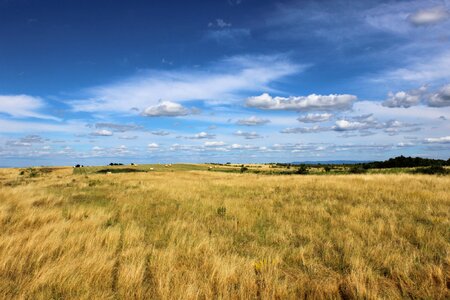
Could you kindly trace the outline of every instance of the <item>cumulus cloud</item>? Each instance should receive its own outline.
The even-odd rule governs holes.
[[[343,119],[344,120],[339,120],[335,122],[335,126],[332,128],[336,131],[340,131],[357,130],[366,129],[370,128],[370,124],[369,124],[365,122],[354,121],[350,121]]]
[[[233,24],[229,23],[226,22],[222,19],[219,18],[214,21],[216,22],[210,22],[208,25],[208,27],[218,27],[220,28],[231,27],[231,25]]]
[[[191,111],[183,106],[181,104],[169,101],[161,101],[160,103],[154,106],[151,106],[145,109],[142,114],[143,116],[152,117],[161,117],[163,116],[168,117],[185,116],[191,113]]]
[[[331,129],[328,127],[315,126],[311,127],[304,127],[288,128],[284,129],[279,132],[287,134],[298,133],[304,134],[307,133],[316,133],[321,132],[328,131]]]
[[[298,118],[297,119],[299,122],[308,123],[324,122],[329,120],[332,116],[332,114],[326,113],[321,114],[319,113],[313,114],[315,113],[309,113],[309,114],[301,116]]]
[[[395,93],[389,92],[388,97],[382,104],[384,106],[393,108],[394,107],[399,107],[408,108],[415,105],[418,105],[421,101],[427,89],[427,86],[423,86],[418,89],[412,90],[406,92],[402,91]]]
[[[431,95],[430,96],[427,101],[428,105],[432,107],[445,107],[450,106],[450,84],[446,84],[448,85],[443,86],[439,91]]]
[[[4,144],[7,146],[14,147],[31,147],[32,145],[31,143],[18,140],[14,140],[16,141],[8,141]]]
[[[159,149],[159,144],[155,143],[149,143],[147,146],[148,149],[151,150]]]
[[[151,131],[151,134],[159,136],[165,136],[170,135],[170,132],[162,130],[159,130],[155,131]]]
[[[4,113],[13,117],[22,118],[35,118],[51,120],[59,121],[61,119],[54,117],[37,112],[45,107],[45,102],[40,98],[27,95],[0,95],[0,113]]]
[[[138,138],[138,136],[122,135],[118,137],[119,139],[128,140],[134,140]]]
[[[246,145],[236,144],[236,143],[229,146],[230,151],[231,150],[246,150],[255,149],[258,147],[250,145]]]
[[[246,139],[255,139],[262,138],[262,136],[255,132],[244,132],[239,130],[233,133],[236,136],[240,136],[245,138]]]
[[[101,129],[103,130],[98,130],[91,133],[92,136],[112,136],[113,134],[113,132],[105,129]]]
[[[216,135],[205,132],[201,132],[196,134],[193,136],[187,137],[185,138],[192,139],[212,139],[216,137],[214,136]]]
[[[96,123],[94,126],[99,129],[109,129],[113,131],[120,132],[134,131],[138,130],[142,130],[143,128],[142,126],[131,124],[126,124],[106,123]]]
[[[449,10],[445,7],[439,6],[441,7],[435,7],[424,9],[419,10],[414,13],[410,14],[407,19],[410,23],[416,26],[420,26],[433,25],[444,21],[450,19],[450,14]]]
[[[270,96],[268,93],[264,93],[259,96],[249,97],[246,101],[246,106],[268,110],[284,110],[303,111],[314,110],[323,111],[346,110],[350,109],[355,101],[357,100],[357,96],[345,94],[339,95],[340,94],[320,95],[313,94],[306,96],[274,97]]]
[[[226,145],[223,141],[207,141],[209,142],[205,142],[204,145],[206,147],[218,147]]]
[[[425,139],[426,144],[427,143],[431,143],[446,144],[450,143],[450,136],[446,136],[442,137],[434,138],[429,138]]]
[[[270,123],[270,120],[266,119],[263,119],[255,116],[251,116],[251,117],[243,119],[238,120],[236,123],[236,124],[246,126],[253,126],[264,125]]]

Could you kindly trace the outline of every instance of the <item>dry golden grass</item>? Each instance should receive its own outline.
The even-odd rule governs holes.
[[[386,299],[415,298],[443,299],[450,297],[450,177],[410,175],[280,176],[274,176],[197,171],[95,175],[72,175],[72,169],[58,169],[40,177],[18,179],[18,169],[0,169],[0,298],[45,299],[209,299],[218,298],[244,299],[353,298]]]

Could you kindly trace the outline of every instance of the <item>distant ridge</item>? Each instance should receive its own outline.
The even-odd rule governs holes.
[[[360,161],[358,160],[329,160],[327,161],[312,161],[294,162],[293,162],[289,164],[296,165],[305,164],[309,165],[328,164],[358,164],[363,163],[374,162],[371,160]]]

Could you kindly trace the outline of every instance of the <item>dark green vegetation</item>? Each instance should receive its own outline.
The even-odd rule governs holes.
[[[379,168],[409,168],[415,167],[438,166],[450,166],[450,157],[448,160],[432,159],[416,157],[410,157],[400,156],[398,157],[388,159],[390,160],[372,162],[363,164],[364,168],[368,169]]]
[[[212,163],[206,164],[161,164],[129,165],[117,164],[106,167],[97,166],[95,167],[79,167],[73,168],[73,174],[92,174],[96,173],[100,174],[119,173],[154,172],[200,171],[220,172],[231,173],[248,173],[266,175],[334,175],[357,174],[396,174],[400,173],[438,175],[446,175],[450,173],[449,161],[408,157],[400,156],[386,161],[354,164],[300,164],[300,165],[276,163],[266,164],[233,164],[229,163],[225,164]],[[34,177],[46,172],[49,168],[30,168],[19,171],[21,176]]]

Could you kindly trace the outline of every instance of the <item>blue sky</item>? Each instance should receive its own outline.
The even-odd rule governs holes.
[[[446,159],[450,157],[450,1],[294,1],[230,0],[201,1],[112,1],[0,0],[0,166],[98,164],[112,162],[275,162],[337,160],[380,160],[401,154]]]

